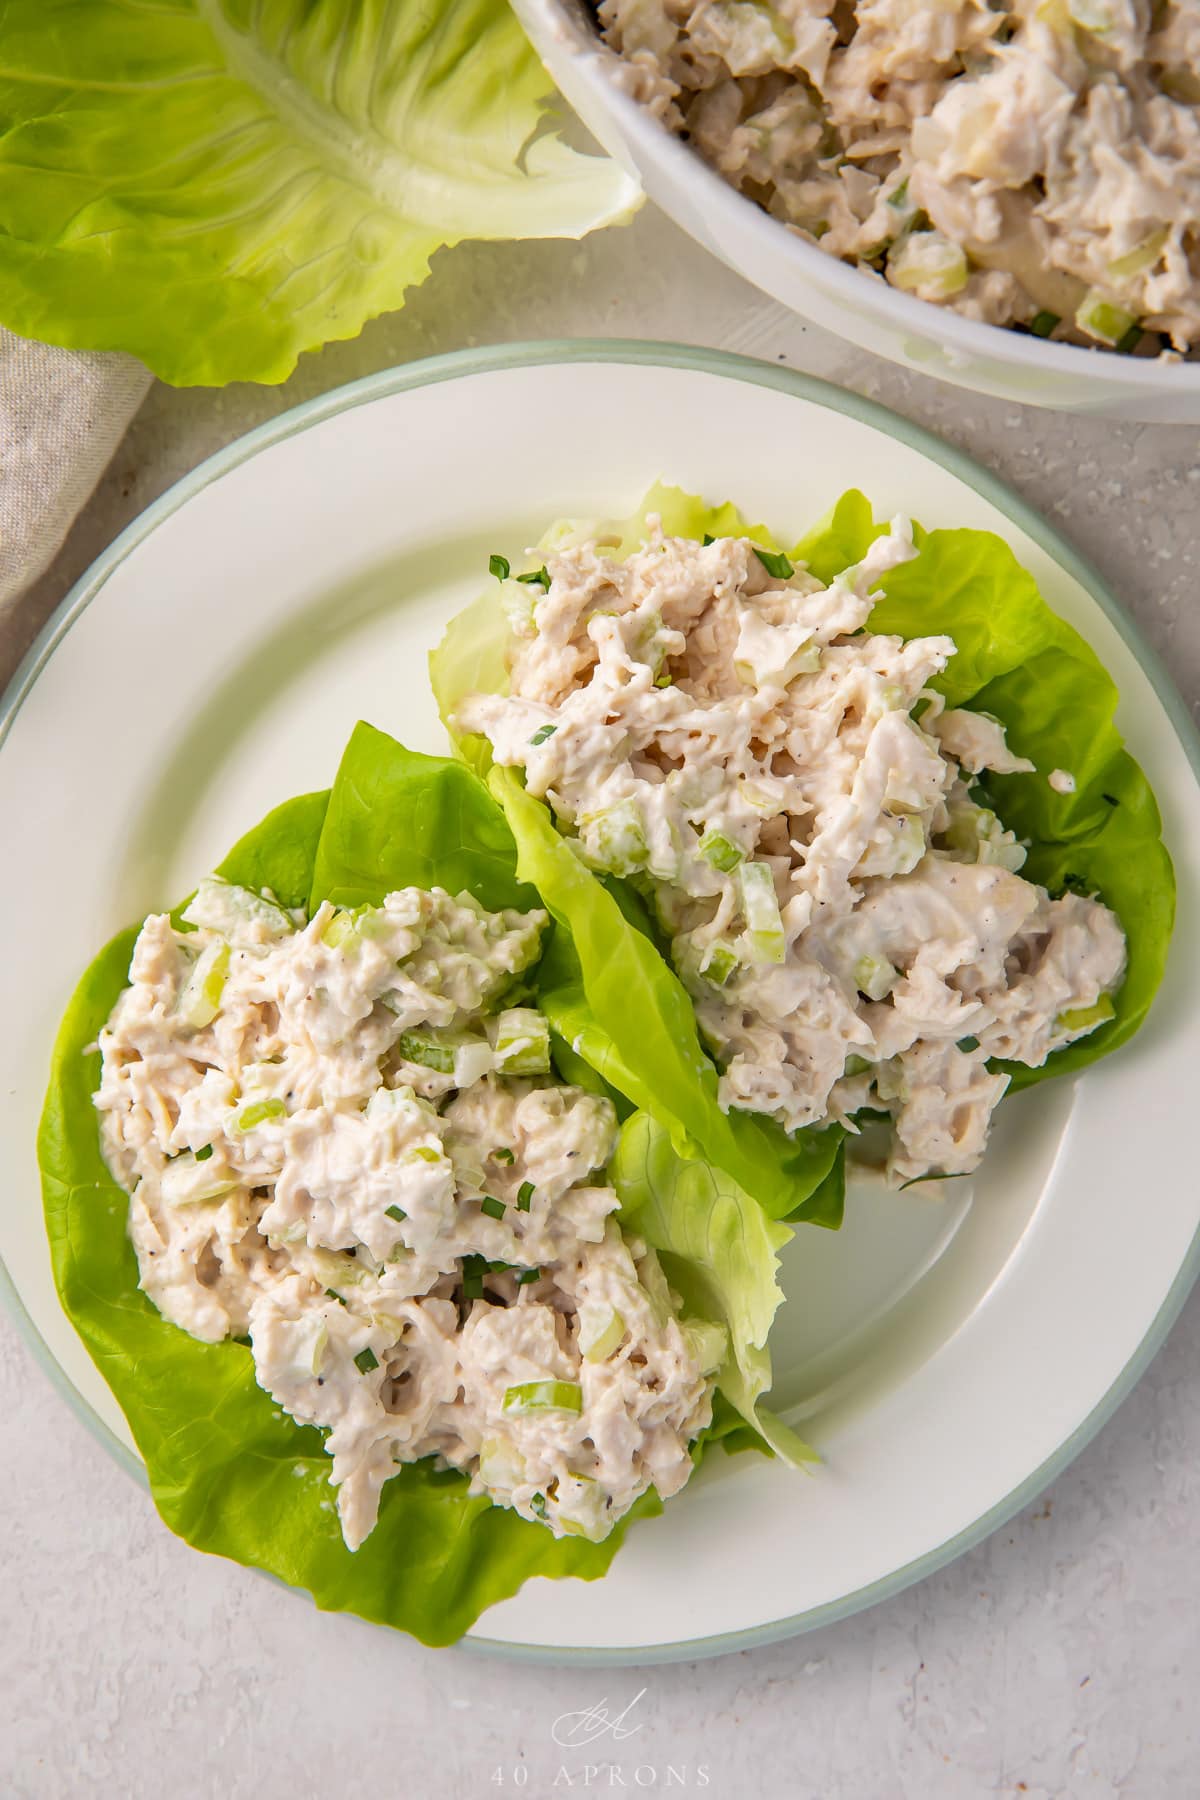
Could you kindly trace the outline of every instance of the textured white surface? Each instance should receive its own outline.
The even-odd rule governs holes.
[[[367,1792],[404,1798],[622,1791],[642,1792],[707,1792],[726,1800],[958,1800],[979,1795],[1190,1800],[1200,1787],[1200,1632],[1200,1296],[1194,1296],[1162,1355],[1114,1420],[1045,1497],[965,1559],[873,1612],[776,1648],[670,1669],[571,1672],[503,1666],[460,1651],[434,1653],[351,1620],[319,1617],[306,1603],[241,1570],[197,1556],[165,1533],[145,1496],[111,1463],[53,1393],[7,1322],[0,1330],[0,1399],[8,1453],[0,1480],[0,1794],[18,1796],[337,1796]],[[1194,707],[1200,702],[1200,617],[1196,597],[1200,449],[1192,430],[1060,418],[970,397],[915,379],[805,328],[714,264],[650,212],[628,229],[575,245],[469,247],[437,260],[433,278],[401,316],[372,325],[359,341],[307,360],[286,388],[152,393],[92,502],[0,646],[1,678],[24,638],[105,543],[163,488],[223,442],[304,397],[398,360],[494,339],[591,334],[687,338],[785,361],[881,399],[977,455],[1056,521],[1126,599]],[[557,1748],[553,1720],[604,1700],[617,1714],[645,1688],[616,1740],[606,1735],[586,1751]],[[1131,1253],[1138,1210],[1153,1194],[1130,1198]]]

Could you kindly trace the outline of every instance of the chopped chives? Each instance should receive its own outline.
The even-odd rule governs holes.
[[[532,746],[539,746],[548,740],[555,732],[557,728],[554,724],[543,724],[531,737],[529,741]]]
[[[488,1266],[485,1258],[472,1253],[462,1258],[463,1279],[462,1284],[464,1299],[481,1298],[483,1289],[483,1278]]]
[[[1113,346],[1115,352],[1121,354],[1129,354],[1137,348],[1144,334],[1143,327],[1135,320],[1126,330]]]
[[[325,1291],[326,1296],[344,1306],[346,1303],[342,1295],[330,1288],[326,1288]]]
[[[510,1269],[514,1266],[502,1259],[495,1259],[486,1263],[486,1268],[493,1272],[502,1272]]]
[[[784,552],[773,552],[754,545],[754,552],[768,573],[779,579],[787,579],[794,575],[794,567]]]
[[[1060,316],[1048,310],[1041,310],[1035,315],[1030,324],[1030,330],[1033,335],[1042,338],[1048,338],[1061,321]]]
[[[517,1206],[518,1211],[526,1212],[530,1211],[530,1204],[535,1191],[534,1184],[526,1180],[521,1185],[518,1193]]]
[[[548,592],[551,583],[547,568],[543,565],[540,569],[522,574],[515,577],[519,582],[532,585],[540,585]]]
[[[502,1164],[511,1165],[515,1162],[514,1153],[509,1147],[500,1147],[491,1152],[491,1159]]]
[[[397,1205],[392,1204],[385,1209],[387,1215],[398,1222],[402,1222],[406,1220],[408,1215],[404,1210]]]
[[[486,1195],[480,1201],[482,1213],[496,1219],[503,1219],[506,1209],[505,1203],[494,1196]]]
[[[498,554],[492,554],[489,558],[489,572],[499,580],[507,580],[510,575],[510,564],[506,558]]]
[[[195,1151],[195,1160],[198,1162],[203,1162],[211,1158],[213,1154],[213,1145],[210,1143]]]
[[[703,537],[703,546],[706,547],[710,546],[718,540],[710,533],[705,533]]]
[[[356,1366],[364,1375],[378,1368],[378,1359],[372,1350],[368,1346],[355,1355],[353,1359]]]
[[[975,1036],[971,1035],[957,1041],[957,1047],[960,1051],[967,1052],[973,1052],[979,1048],[979,1039]]]
[[[539,1279],[541,1275],[541,1269],[537,1267],[523,1269],[517,1276],[517,1286],[527,1285]]]

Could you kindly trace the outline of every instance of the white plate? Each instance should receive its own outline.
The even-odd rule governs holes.
[[[713,1652],[788,1635],[888,1595],[957,1554],[1031,1498],[1106,1419],[1161,1342],[1200,1265],[1200,1196],[1184,1131],[1200,1059],[1200,800],[1196,741],[1168,681],[1098,580],[1018,500],[972,464],[878,407],[788,372],[712,352],[607,343],[468,353],[378,376],[300,408],[223,452],[173,489],[120,538],[70,596],[10,690],[0,722],[0,808],[9,848],[0,911],[8,1022],[0,1043],[0,1248],[30,1339],[78,1411],[129,1466],[137,1467],[121,1415],[57,1305],[42,1228],[33,1142],[53,1032],[78,974],[110,933],[183,892],[275,802],[329,782],[355,719],[365,717],[420,749],[443,749],[423,659],[450,614],[478,590],[490,551],[520,552],[556,516],[628,512],[658,476],[741,506],[787,538],[809,525],[847,485],[861,485],[883,512],[1002,531],[1056,608],[1092,641],[1121,687],[1120,726],[1156,786],[1180,880],[1179,921],[1164,993],[1140,1038],[1078,1082],[1052,1083],[1005,1106],[982,1177],[947,1190],[948,1199],[852,1192],[841,1234],[802,1229],[787,1259],[788,1306],[776,1337],[777,1395],[826,1457],[812,1478],[751,1457],[715,1458],[658,1523],[638,1528],[601,1583],[535,1581],[482,1619],[473,1640],[511,1653],[635,1660]]]

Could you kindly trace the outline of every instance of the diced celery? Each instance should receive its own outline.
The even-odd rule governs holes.
[[[682,1333],[689,1353],[698,1365],[702,1375],[713,1375],[724,1361],[728,1351],[728,1334],[725,1328],[714,1321],[705,1321],[697,1319],[687,1319],[681,1322]]]
[[[632,646],[635,656],[649,665],[653,676],[657,677],[661,669],[665,652],[661,639],[663,624],[660,612],[653,612],[641,621]]]
[[[518,635],[530,636],[535,629],[535,611],[538,593],[535,589],[514,579],[506,579],[499,581],[499,596],[502,608],[511,629]]]
[[[319,1374],[323,1365],[328,1344],[328,1328],[323,1319],[312,1338],[310,1366],[311,1372],[314,1376]]]
[[[744,852],[724,834],[716,829],[708,829],[701,838],[699,846],[702,856],[718,871],[728,873],[738,866],[744,859]]]
[[[760,861],[748,861],[739,865],[738,872],[748,945],[754,961],[782,964],[786,955],[786,940],[772,872],[768,864]]]
[[[634,797],[629,796],[611,806],[580,817],[580,839],[586,858],[601,869],[620,876],[630,875],[645,867],[648,856],[648,843],[638,803]]]
[[[853,976],[856,988],[874,1002],[882,1001],[890,993],[898,978],[898,972],[888,960],[868,954],[860,957],[854,965]]]
[[[781,811],[781,800],[778,794],[756,783],[750,779],[742,779],[739,784],[739,793],[745,804],[763,816],[769,816]]]
[[[1104,993],[1095,1004],[1089,1007],[1076,1009],[1058,1015],[1055,1021],[1055,1028],[1073,1033],[1086,1032],[1115,1017],[1115,1007],[1110,995]]]
[[[1066,0],[1067,13],[1074,24],[1081,29],[1095,36],[1102,37],[1111,33],[1117,21],[1117,12],[1111,0]]]
[[[200,927],[206,927],[228,934],[243,923],[263,925],[273,937],[289,934],[296,929],[294,921],[285,908],[253,891],[215,876],[202,881],[181,916],[185,922]]]
[[[1133,315],[1109,300],[1097,289],[1088,290],[1076,311],[1075,320],[1078,327],[1092,337],[1111,346],[1117,345],[1137,322]]]
[[[580,1349],[583,1359],[590,1363],[604,1362],[620,1345],[626,1333],[625,1321],[620,1313],[614,1309],[584,1308],[580,1320]]]
[[[455,1085],[461,1089],[471,1087],[495,1067],[495,1056],[490,1045],[484,1039],[471,1039],[457,1043],[454,1049],[453,1073]]]
[[[451,1044],[438,1039],[428,1032],[411,1030],[401,1033],[397,1047],[402,1058],[440,1073],[452,1075],[455,1071],[455,1047]]]
[[[197,958],[181,991],[179,999],[179,1012],[190,1026],[199,1030],[209,1025],[218,1014],[230,963],[230,945],[221,941],[210,945]]]
[[[482,1440],[479,1453],[479,1476],[485,1487],[491,1490],[510,1491],[520,1485],[524,1478],[525,1468],[524,1460],[512,1445],[503,1439],[494,1438]]]
[[[719,987],[725,986],[739,965],[739,959],[735,950],[727,944],[717,942],[710,946],[700,964],[700,973],[710,982]]]
[[[353,912],[348,910],[336,910],[321,932],[322,941],[330,948],[338,948],[343,947],[356,936],[356,922]]]
[[[238,1186],[237,1176],[228,1171],[211,1173],[205,1167],[206,1160],[186,1153],[174,1158],[163,1170],[160,1180],[160,1187],[165,1202],[175,1206],[202,1204],[221,1197]]]
[[[512,1008],[500,1013],[497,1018],[494,1042],[495,1063],[498,1070],[507,1074],[547,1073],[550,1067],[549,1028],[546,1018],[534,1008]]]
[[[519,1384],[506,1389],[501,1409],[506,1413],[518,1416],[524,1416],[541,1411],[559,1411],[576,1414],[582,1412],[582,1393],[580,1384],[557,1380],[543,1380]]]
[[[1164,226],[1150,234],[1131,251],[1109,263],[1107,269],[1108,275],[1115,280],[1122,281],[1138,274],[1153,266],[1158,260],[1170,234],[1169,228]]]
[[[253,1103],[245,1107],[237,1114],[233,1123],[236,1130],[244,1133],[266,1123],[287,1117],[287,1106],[282,1098],[268,1098]]]
[[[857,1054],[853,1053],[847,1056],[843,1072],[844,1077],[852,1077],[868,1072],[872,1066],[869,1060]]]
[[[946,298],[961,291],[967,284],[969,271],[965,251],[938,230],[913,232],[889,258],[888,275],[893,285],[926,298]]]

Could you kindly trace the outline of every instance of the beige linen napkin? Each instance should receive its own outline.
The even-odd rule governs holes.
[[[151,377],[139,363],[127,356],[67,351],[18,338],[0,329],[0,628],[12,612],[19,597],[45,569],[98,480],[150,386]]]

